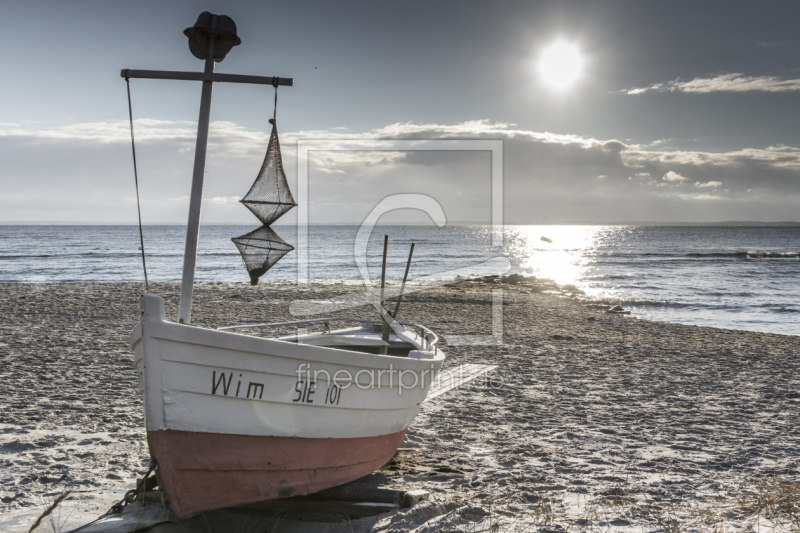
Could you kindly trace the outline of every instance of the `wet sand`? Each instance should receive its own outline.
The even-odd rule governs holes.
[[[449,392],[423,406],[394,462],[380,474],[380,483],[393,488],[431,490],[434,503],[374,519],[314,524],[317,531],[463,530],[500,529],[563,531],[567,529],[664,530],[673,525],[688,530],[751,530],[755,527],[800,528],[800,506],[794,526],[789,512],[754,506],[755,496],[800,480],[800,337],[650,322],[587,307],[580,299],[542,292],[541,286],[465,282],[405,296],[401,319],[426,325],[442,336],[448,368],[464,363],[497,364],[492,388],[479,383]],[[63,490],[69,490],[73,516],[97,516],[145,471],[148,459],[140,398],[136,393],[132,357],[126,339],[137,318],[141,284],[0,284],[0,525],[34,517]],[[292,320],[288,305],[295,299],[332,300],[358,289],[338,285],[299,289],[293,285],[197,284],[192,323],[204,327]],[[448,335],[492,334],[492,289],[503,288],[502,345],[447,345]],[[168,319],[177,315],[177,284],[155,284],[151,291],[166,298]],[[375,311],[365,307],[340,314],[374,319]],[[276,531],[300,527],[287,520]]]

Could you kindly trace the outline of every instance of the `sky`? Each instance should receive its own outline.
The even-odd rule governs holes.
[[[382,152],[368,149],[368,140],[501,140],[503,144],[503,216],[506,223],[663,221],[684,222],[800,220],[800,35],[795,27],[800,11],[798,2],[473,2],[469,1],[403,2],[209,1],[71,2],[5,2],[4,76],[0,78],[0,221],[135,223],[136,207],[126,92],[120,69],[200,71],[204,64],[190,54],[183,32],[203,10],[232,17],[243,42],[215,67],[217,72],[295,78],[295,86],[279,88],[277,118],[287,176],[296,189],[296,143],[322,139],[364,141],[365,150],[312,153],[308,161],[310,223],[360,223],[385,195],[413,192],[435,197],[451,222],[485,223],[491,220],[491,152]],[[131,79],[143,222],[180,224],[186,221],[200,93],[200,82]],[[219,83],[214,86],[202,222],[254,224],[255,219],[238,201],[256,177],[266,150],[274,94],[272,87]],[[556,42],[578,54],[574,82],[559,89],[541,68],[542,58]],[[423,221],[418,212],[388,214],[386,221]],[[296,209],[279,221],[294,224]]]

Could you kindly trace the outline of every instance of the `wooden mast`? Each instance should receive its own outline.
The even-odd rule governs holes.
[[[220,74],[214,72],[215,60],[222,60],[230,49],[241,42],[236,33],[236,26],[230,18],[223,15],[219,16],[203,12],[195,25],[184,32],[189,38],[189,48],[195,56],[205,60],[205,68],[203,73],[189,72],[138,70],[122,69],[121,77],[127,79],[134,78],[203,81],[202,88],[191,193],[180,295],[178,323],[189,324],[191,317],[192,298],[199,234],[201,208],[213,82],[245,83],[250,84],[293,86],[294,80],[289,78]]]
[[[199,231],[207,145],[213,81],[203,81],[197,133],[196,145],[187,229],[179,306],[178,323],[190,324],[197,250],[199,238]],[[213,74],[215,66],[214,56],[215,36],[211,34],[208,41],[208,56],[206,60],[204,74]]]

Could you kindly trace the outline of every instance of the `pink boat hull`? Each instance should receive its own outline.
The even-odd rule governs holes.
[[[368,474],[386,464],[392,457],[403,440],[406,430],[383,436],[352,438],[310,438],[234,435],[167,430],[148,431],[148,443],[152,457],[158,462],[157,476],[160,488],[165,494],[172,509],[178,517],[186,518],[208,510],[312,493],[348,482]]]

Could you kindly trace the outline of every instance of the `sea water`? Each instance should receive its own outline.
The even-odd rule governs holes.
[[[590,298],[620,304],[641,318],[690,324],[798,335],[800,331],[800,227],[598,226],[507,225],[497,238],[490,226],[384,226],[375,228],[370,237],[366,255],[367,273],[360,271],[353,253],[358,226],[308,226],[306,248],[288,253],[262,280],[286,282],[296,281],[299,273],[311,280],[329,283],[363,283],[364,276],[379,280],[383,235],[389,235],[388,278],[401,279],[411,243],[416,243],[410,278],[451,279],[457,274],[464,276],[498,273],[498,265],[508,265],[508,270],[577,286]],[[0,283],[88,282],[127,282],[143,280],[138,230],[137,226],[0,226]],[[196,281],[250,281],[231,238],[254,229],[248,226],[212,225],[201,227],[196,276]],[[144,235],[148,274],[152,281],[179,281],[181,276],[185,226],[144,226]],[[290,244],[297,245],[299,236],[294,226],[274,226],[275,231]],[[298,269],[298,258],[305,262]]]

